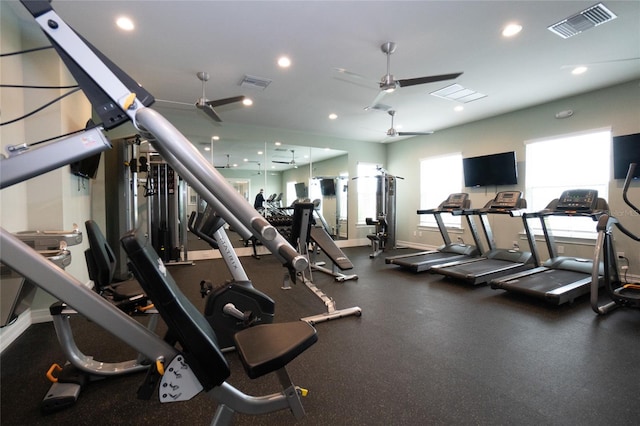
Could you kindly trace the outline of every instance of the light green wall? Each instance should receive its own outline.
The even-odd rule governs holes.
[[[419,202],[419,159],[460,151],[464,157],[468,157],[514,150],[518,160],[519,182],[516,186],[499,187],[498,190],[520,190],[524,192],[526,162],[524,141],[556,136],[601,128],[611,128],[614,136],[640,132],[640,93],[639,80],[580,95],[555,101],[495,117],[440,131],[430,136],[416,137],[389,145],[387,166],[390,172],[402,174],[406,180],[399,183],[397,192],[398,214],[398,240],[438,247],[442,242],[438,233],[423,230],[422,237],[414,236],[412,231],[417,230]],[[631,215],[621,199],[622,181],[611,181],[609,191],[609,204],[612,212],[622,212],[626,226],[640,235],[640,219],[635,215]],[[521,221],[494,217],[492,223],[497,244],[502,247],[509,247],[523,229]],[[636,243],[632,244],[628,239],[619,237],[617,241],[618,250],[632,255],[630,273],[640,274],[640,259]],[[470,194],[472,206],[480,207],[495,195],[496,187],[486,188],[461,188]],[[593,246],[565,244],[565,254],[589,258],[593,256]],[[571,108],[575,115],[566,119],[555,119],[555,113]],[[630,192],[630,199],[640,202],[640,189],[635,183]],[[464,236],[465,241],[472,241],[467,232]],[[526,247],[526,241],[521,241],[521,247]]]

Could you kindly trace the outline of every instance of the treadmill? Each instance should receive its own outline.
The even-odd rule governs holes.
[[[526,208],[526,202],[520,191],[501,191],[481,209],[472,209],[464,213],[478,216],[481,220],[482,227],[490,250],[478,258],[456,261],[432,267],[430,272],[436,273],[475,285],[483,284],[501,276],[532,268],[537,265],[537,257],[535,252],[524,252],[517,249],[504,249],[496,248],[487,215],[508,215],[512,217],[523,217],[522,209]],[[530,235],[527,222],[523,219],[527,236]]]
[[[434,266],[454,261],[472,258],[480,255],[482,248],[475,223],[472,219],[471,215],[465,215],[476,246],[463,243],[452,243],[449,235],[442,219],[442,213],[448,213],[454,215],[463,215],[464,211],[469,209],[470,203],[467,193],[453,193],[435,209],[418,210],[417,215],[430,214],[434,216],[438,228],[445,244],[436,250],[423,251],[415,253],[388,257],[384,260],[386,264],[393,264],[416,273],[429,270]]]
[[[552,216],[589,217],[596,223],[602,215],[607,213],[608,209],[607,201],[598,197],[597,190],[578,189],[564,191],[559,198],[551,201],[545,209],[539,212],[524,213],[525,220],[532,218],[539,218],[550,258],[541,266],[530,270],[492,280],[490,284],[493,289],[499,289],[528,295],[556,305],[573,302],[575,298],[590,292],[594,265],[593,259],[559,256],[554,238],[548,225],[548,218]],[[599,269],[598,286],[602,280],[603,269],[601,264]],[[532,249],[535,250],[535,244]]]

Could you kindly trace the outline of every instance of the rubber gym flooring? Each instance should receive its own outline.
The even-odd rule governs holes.
[[[314,273],[314,282],[337,302],[337,309],[360,305],[362,317],[348,317],[316,325],[320,341],[288,365],[294,383],[310,390],[304,401],[307,416],[297,423],[288,410],[263,416],[236,415],[234,425],[581,425],[637,425],[640,417],[640,311],[618,309],[605,317],[599,317],[590,310],[588,296],[559,307],[484,286],[473,287],[426,273],[414,274],[384,263],[384,255],[369,260],[369,247],[345,248],[360,280],[338,283],[325,274]],[[151,401],[138,400],[135,393],[144,376],[136,375],[90,383],[72,408],[44,416],[38,406],[50,386],[44,374],[52,362],[64,363],[51,322],[32,326],[0,356],[1,425],[209,425],[216,403],[204,394],[184,403],[160,404],[155,396]],[[247,257],[241,259],[255,286],[276,300],[276,321],[288,321],[323,312],[326,308],[302,283],[285,292],[280,287],[285,271],[271,255],[255,259]],[[79,349],[101,360],[116,361],[133,358],[136,354],[103,330],[81,318],[72,320]],[[198,262],[195,266],[171,266],[170,271],[185,293],[200,307],[205,306],[198,293],[200,280],[206,277],[217,283],[230,277],[220,260]],[[248,380],[235,354],[228,355],[232,368],[231,383],[247,393],[258,395],[280,390],[275,377]],[[397,250],[385,255],[409,252]]]

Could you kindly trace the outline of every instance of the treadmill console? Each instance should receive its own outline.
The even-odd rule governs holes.
[[[577,190],[568,190],[563,192],[558,201],[556,210],[563,211],[592,211],[596,209],[598,198],[598,194],[597,190],[576,189]]]
[[[495,209],[515,209],[519,208],[519,202],[522,195],[520,191],[503,191],[498,193],[492,202],[490,208]]]
[[[468,208],[468,193],[453,193],[455,194],[450,194],[448,198],[441,204],[441,209],[446,210],[454,210],[459,209]]]

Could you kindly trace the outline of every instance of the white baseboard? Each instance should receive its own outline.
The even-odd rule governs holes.
[[[23,333],[33,324],[52,321],[51,315],[49,313],[48,309],[42,309],[34,311],[27,309],[21,313],[13,323],[0,329],[0,354]]]

